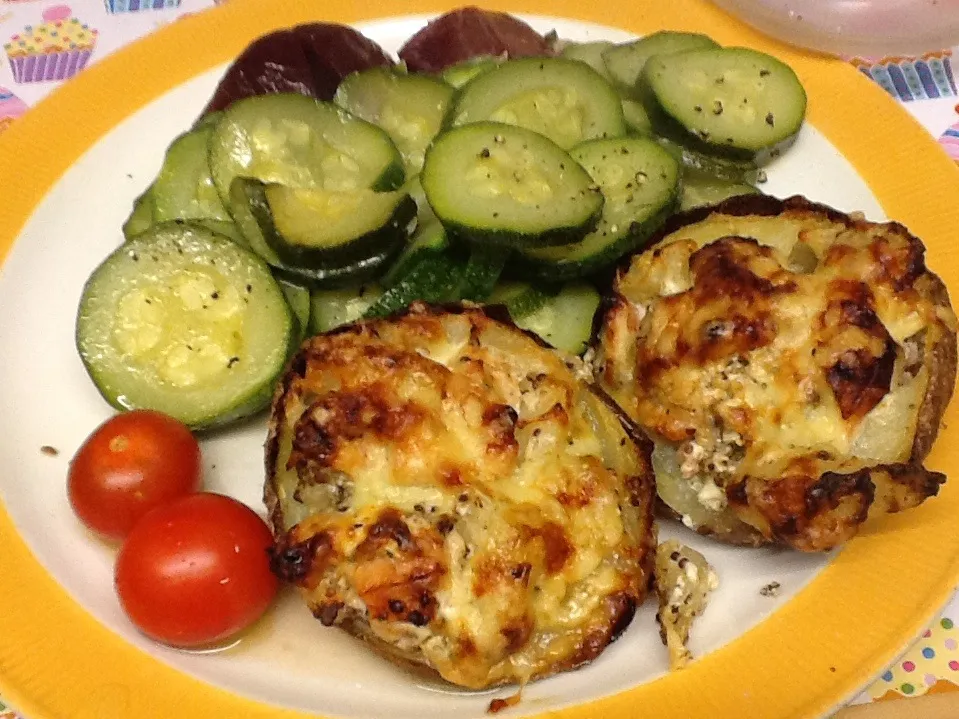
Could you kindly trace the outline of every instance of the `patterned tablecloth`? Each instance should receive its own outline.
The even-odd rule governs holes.
[[[119,48],[183,16],[212,7],[218,0],[70,0],[71,5],[53,4],[46,0],[0,0],[0,37],[6,58],[0,58],[0,133],[60,83]],[[858,68],[894,96],[938,141],[959,164],[959,96],[951,63],[954,51],[959,59],[959,47],[914,58],[850,59]],[[959,691],[959,595],[904,655],[854,701],[860,703],[898,699],[936,692]],[[0,696],[0,719],[22,719],[13,708],[6,706]],[[49,52],[54,45],[67,47],[64,52]]]

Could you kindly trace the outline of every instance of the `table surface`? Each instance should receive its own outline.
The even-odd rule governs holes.
[[[0,0],[0,39],[4,44],[17,41],[18,34],[50,17],[75,17],[97,33],[96,47],[88,64],[93,64],[119,48],[187,14],[202,11],[213,6],[217,0],[72,0],[70,5],[39,0]],[[959,51],[959,47],[910,58],[850,59],[861,71],[886,89],[924,126],[954,160],[959,164],[959,95],[952,66],[953,55],[959,72]],[[895,700],[931,693],[959,691],[959,598],[958,594],[909,650],[857,698],[854,703]],[[16,82],[11,65],[0,65],[0,132],[58,85],[70,79],[36,82]],[[0,696],[0,719],[24,719],[11,707]]]

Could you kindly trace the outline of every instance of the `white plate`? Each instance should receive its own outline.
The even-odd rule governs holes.
[[[84,281],[96,265],[122,241],[120,229],[134,199],[155,176],[168,143],[195,120],[224,70],[205,74],[157,99],[107,134],[67,172],[38,207],[0,271],[0,345],[4,352],[0,368],[3,406],[17,410],[0,439],[0,466],[17,470],[0,473],[0,495],[30,548],[68,592],[107,626],[162,661],[230,691],[280,705],[350,717],[389,716],[395,719],[484,716],[490,696],[466,693],[407,674],[379,658],[342,633],[322,627],[294,597],[287,594],[257,630],[227,651],[199,654],[166,649],[140,637],[121,612],[112,587],[112,550],[86,532],[73,516],[66,500],[64,480],[68,459],[93,428],[111,414],[86,375],[73,346],[74,317]],[[738,550],[707,542],[681,528],[668,526],[664,535],[679,534],[716,565],[722,584],[694,631],[692,650],[700,656],[736,638],[787,601],[829,561],[829,556],[810,556],[783,550]],[[513,714],[538,712],[605,696],[650,680],[667,670],[666,653],[659,640],[652,603],[646,604],[623,637],[587,668],[530,685]],[[885,219],[877,200],[847,161],[814,128],[805,127],[796,145],[769,169],[765,192],[780,196],[801,194],[848,211],[861,210],[872,220]],[[262,512],[262,447],[266,422],[260,418],[203,440],[207,488],[233,495]],[[630,36],[613,29],[548,18],[528,18],[538,30],[557,29],[564,38],[625,40]],[[392,52],[426,20],[419,17],[371,23],[360,28]],[[777,598],[760,596],[760,588],[775,580],[782,586]],[[39,453],[43,444],[58,448],[58,459]]]

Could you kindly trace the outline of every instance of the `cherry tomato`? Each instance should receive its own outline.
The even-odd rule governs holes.
[[[250,625],[263,614],[275,596],[279,582],[269,569],[268,549],[272,544],[272,535],[266,523],[249,507],[229,497],[212,493],[197,493],[155,508],[135,526],[122,546],[115,565],[115,585],[122,607],[133,622],[145,635],[164,643],[181,647],[200,646],[220,642]]]
[[[201,455],[198,443],[188,428],[173,418],[155,411],[135,410],[116,415],[98,427],[82,445],[72,460],[68,473],[68,497],[74,512],[88,527],[109,538],[119,539],[127,535],[137,521],[153,508],[199,489],[201,482]]]

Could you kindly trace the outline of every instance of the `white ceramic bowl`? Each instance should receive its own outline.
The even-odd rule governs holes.
[[[719,6],[764,32],[788,43],[836,55],[863,57],[878,57],[892,55],[913,55],[959,46],[959,0],[712,0]]]

